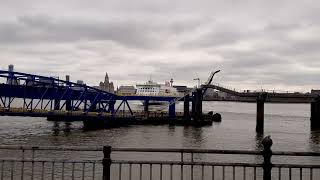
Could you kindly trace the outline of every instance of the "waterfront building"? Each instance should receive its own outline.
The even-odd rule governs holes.
[[[134,86],[119,86],[121,87],[117,88],[117,94],[122,95],[132,95],[136,94],[136,88],[135,90]]]
[[[107,71],[106,73],[104,82],[100,82],[98,87],[101,91],[102,90],[112,93],[115,93],[114,89],[114,85],[113,82],[109,82],[109,77]]]

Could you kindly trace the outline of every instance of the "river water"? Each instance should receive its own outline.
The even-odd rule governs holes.
[[[256,117],[256,103],[223,102],[203,102],[203,106],[204,112],[213,111],[222,114],[222,123],[215,123],[211,126],[199,128],[191,127],[162,125],[158,126],[138,126],[140,125],[91,131],[84,131],[81,122],[65,123],[57,123],[46,121],[46,118],[22,117],[12,117],[4,116],[0,117],[0,144],[21,145],[35,145],[64,146],[68,145],[77,146],[91,146],[110,145],[114,147],[141,147],[164,148],[200,148],[256,150],[259,146],[261,135],[257,135],[255,131]],[[310,104],[265,104],[265,130],[264,135],[270,135],[274,143],[273,150],[290,151],[320,151],[320,131],[310,131]],[[141,109],[143,108],[137,101],[132,104],[133,109]],[[182,103],[177,104],[177,111],[182,111]]]

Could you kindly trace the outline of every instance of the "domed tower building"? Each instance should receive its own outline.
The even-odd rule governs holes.
[[[100,82],[99,87],[99,89],[112,93],[114,93],[114,87],[113,82],[109,82],[109,77],[107,71],[105,77],[104,82]]]

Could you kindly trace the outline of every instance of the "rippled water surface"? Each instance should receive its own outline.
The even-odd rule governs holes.
[[[216,102],[203,102],[204,111],[212,111],[221,113],[223,119],[221,123],[214,123],[213,126],[199,128],[191,127],[162,125],[160,126],[131,126],[91,131],[84,131],[81,122],[65,123],[57,123],[46,121],[46,118],[22,117],[12,117],[4,116],[0,117],[0,144],[29,145],[53,145],[57,146],[68,145],[79,145],[91,146],[110,145],[114,147],[143,147],[166,148],[206,148],[229,149],[257,149],[262,136],[255,133],[256,103]],[[271,135],[274,142],[273,150],[296,151],[320,151],[319,141],[320,137],[320,133],[316,131],[310,131],[310,104],[265,104],[265,131],[264,135]],[[133,109],[142,109],[138,102],[132,103]],[[182,102],[177,107],[177,111],[182,111]]]

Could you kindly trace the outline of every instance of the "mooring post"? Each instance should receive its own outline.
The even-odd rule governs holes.
[[[271,147],[273,143],[272,139],[271,139],[269,135],[262,140],[263,149],[264,148],[262,152],[263,154],[264,159],[263,166],[263,180],[271,180],[271,175],[272,165],[271,161],[272,153]]]
[[[111,146],[105,146],[103,147],[103,151],[104,157],[102,162],[103,164],[103,180],[108,180],[112,179],[110,177],[111,161],[111,148],[112,150]]]
[[[174,103],[170,105],[169,106],[169,118],[175,118],[176,117],[175,108],[175,103]]]
[[[197,120],[201,120],[202,118],[202,98],[203,100],[202,95],[202,89],[197,89],[194,95],[194,100],[193,98],[194,106],[194,119]]]
[[[310,123],[311,125],[311,130],[315,130],[320,129],[320,98],[319,96],[315,98],[313,102],[311,102],[311,119],[310,117],[311,123]]]
[[[256,132],[259,133],[263,133],[264,131],[264,105],[267,95],[266,93],[262,93],[264,94],[260,94],[257,98],[257,108],[256,125]]]
[[[72,110],[71,102],[70,98],[69,100],[66,100],[66,110],[68,111]],[[66,81],[69,82],[70,82],[70,76],[68,75],[66,75]],[[64,84],[66,85],[66,89],[67,87],[68,89],[69,83]]]
[[[109,103],[108,112],[112,114],[114,113],[114,108],[116,101],[114,100],[110,100]]]
[[[97,103],[92,100],[90,100],[91,105],[89,106],[92,108],[88,110],[90,111],[97,111]]]
[[[189,94],[185,96],[184,99],[184,119],[186,120],[190,120],[189,104],[190,99],[190,95]]]
[[[195,106],[196,92],[192,92],[192,99],[191,97],[192,103],[191,101],[192,105],[191,114],[194,119],[195,117]]]
[[[66,111],[68,111],[72,110],[72,105],[70,104],[72,104],[71,101],[72,100],[66,100]]]
[[[60,110],[60,100],[58,99],[54,99],[54,110]]]

